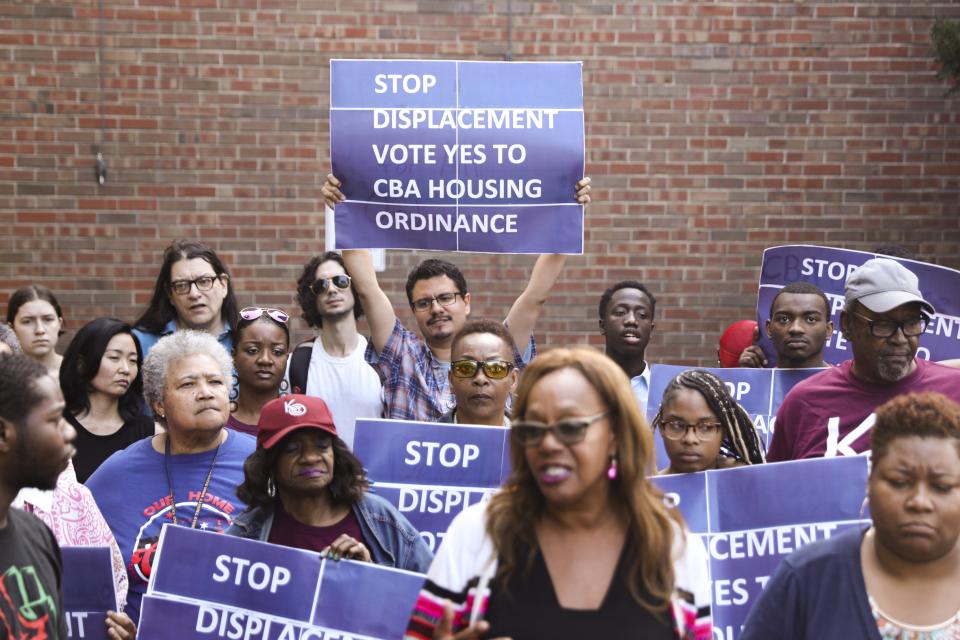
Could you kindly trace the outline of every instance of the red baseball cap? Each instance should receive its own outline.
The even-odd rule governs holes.
[[[746,348],[753,344],[754,333],[758,326],[756,322],[751,320],[741,320],[730,325],[725,331],[719,341],[718,358],[722,366],[726,368],[734,368],[739,367],[739,357]]]
[[[269,449],[291,432],[304,428],[318,429],[338,437],[333,418],[325,402],[321,398],[299,394],[289,394],[270,401],[263,406],[258,423],[257,443],[260,448]]]

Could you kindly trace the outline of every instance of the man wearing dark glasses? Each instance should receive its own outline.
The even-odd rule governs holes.
[[[516,387],[519,374],[514,362],[516,347],[511,335],[502,323],[491,320],[471,320],[466,323],[461,331],[454,337],[451,349],[451,363],[449,379],[456,401],[456,406],[441,418],[438,422],[510,427],[510,421],[506,414],[507,403]]]
[[[382,386],[378,373],[363,359],[369,342],[359,333],[356,321],[364,314],[350,277],[346,272],[343,258],[337,252],[327,252],[310,260],[304,267],[297,284],[297,300],[305,322],[317,332],[316,338],[298,345],[290,357],[287,380],[293,392],[322,398],[330,410],[341,437],[350,447],[353,443],[354,425],[357,418],[379,418],[383,415]]]
[[[937,391],[960,403],[960,371],[916,357],[920,339],[935,312],[934,307],[922,297],[917,276],[898,262],[888,258],[876,258],[868,261],[848,276],[845,285],[845,307],[840,316],[841,334],[850,344],[854,358],[813,376],[796,385],[785,398],[776,417],[773,437],[767,457],[769,462],[826,456],[855,455],[869,450],[871,429],[875,420],[874,408],[894,397],[906,393]]]
[[[420,331],[420,337],[406,329],[397,317],[392,303],[378,283],[370,252],[365,250],[344,250],[343,255],[347,271],[352,278],[371,328],[371,344],[366,355],[368,362],[376,368],[384,382],[386,417],[407,420],[436,421],[454,407],[455,400],[448,375],[453,337],[462,329],[470,312],[471,297],[460,269],[447,261],[430,259],[414,267],[407,279],[406,288],[407,299]],[[564,255],[544,254],[537,259],[526,287],[513,304],[504,321],[517,344],[526,350],[523,358],[517,353],[514,363],[518,371],[536,354],[533,339],[534,327],[547,298],[565,263]],[[345,198],[339,188],[341,181],[329,174],[321,191],[326,203],[332,207]],[[590,178],[584,178],[575,185],[575,201],[585,205],[590,202]]]

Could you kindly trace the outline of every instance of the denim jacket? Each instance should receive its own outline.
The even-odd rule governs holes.
[[[396,508],[383,498],[366,492],[362,499],[351,507],[360,525],[361,531],[374,563],[421,573],[426,573],[434,556],[415,528]],[[235,518],[225,534],[244,538],[268,541],[273,520],[272,510],[255,507],[246,510]]]

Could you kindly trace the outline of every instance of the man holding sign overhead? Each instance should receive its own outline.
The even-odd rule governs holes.
[[[434,259],[425,260],[411,270],[406,283],[407,299],[423,338],[406,329],[397,317],[392,303],[379,285],[370,252],[366,250],[344,250],[344,260],[366,313],[372,334],[372,343],[367,352],[367,359],[379,372],[384,382],[388,418],[409,420],[434,421],[453,409],[454,399],[448,378],[453,337],[462,329],[470,312],[470,297],[462,271],[450,262]],[[513,304],[505,320],[517,345],[527,345],[529,358],[535,355],[533,329],[547,298],[567,258],[560,254],[544,254],[538,258],[525,289]],[[344,199],[340,181],[330,174],[322,190],[326,203],[332,206]],[[590,178],[585,178],[576,184],[575,198],[584,206],[590,202]],[[517,350],[514,363],[518,370],[522,370],[525,360]]]

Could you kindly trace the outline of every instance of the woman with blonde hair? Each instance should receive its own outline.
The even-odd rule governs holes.
[[[512,474],[503,488],[490,501],[468,508],[453,521],[430,569],[407,630],[407,638],[460,639],[480,637],[541,638],[711,638],[706,551],[700,541],[687,533],[679,517],[664,507],[661,494],[646,478],[653,456],[653,439],[623,371],[609,358],[589,348],[553,349],[535,359],[521,375],[511,430]]]

